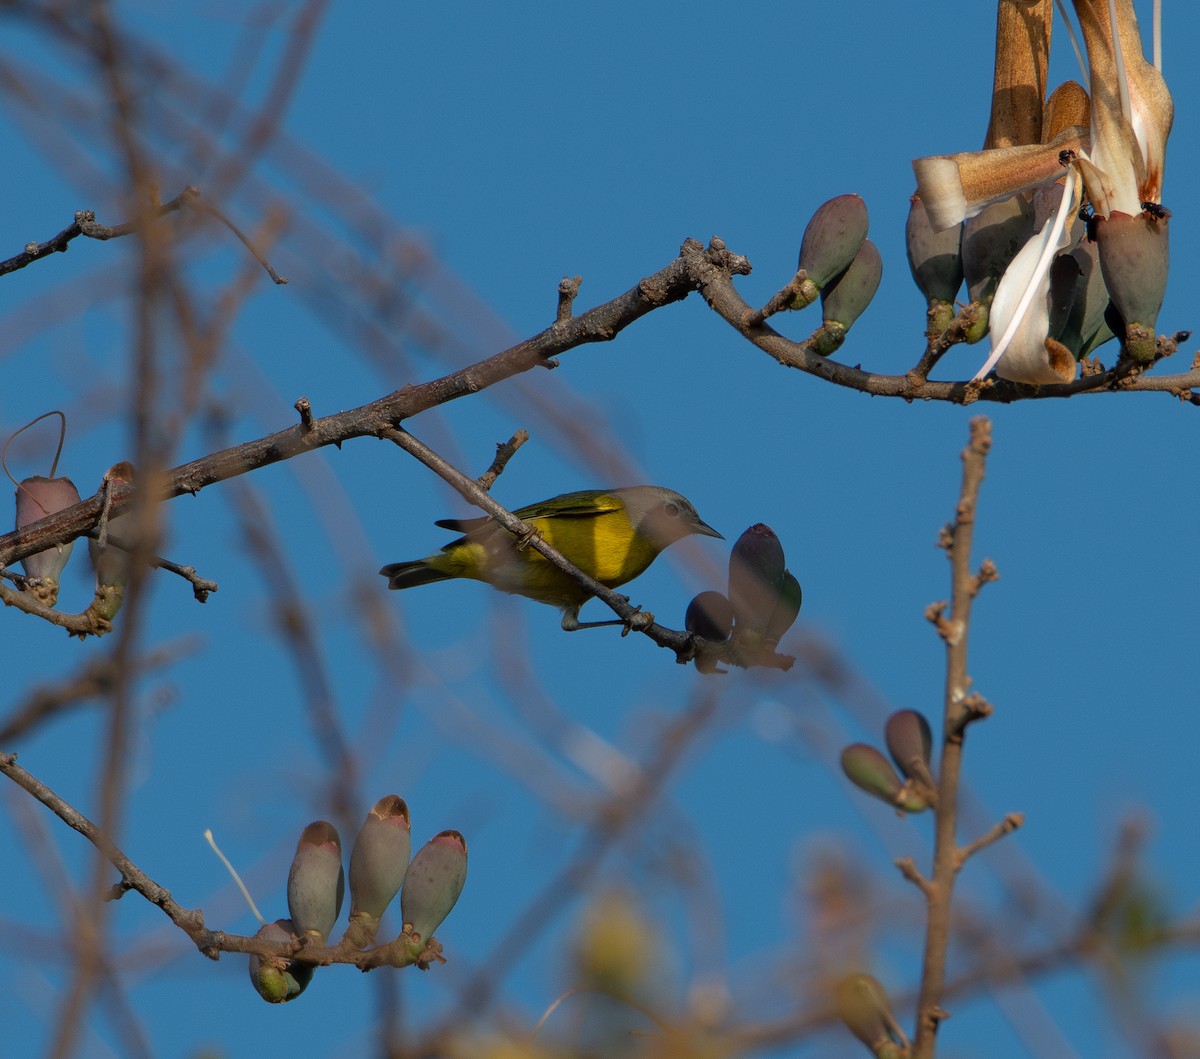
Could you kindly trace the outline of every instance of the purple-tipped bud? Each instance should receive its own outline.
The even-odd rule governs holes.
[[[249,959],[249,970],[250,980],[261,997],[269,1003],[285,1003],[295,998],[306,989],[313,976],[316,966],[284,959],[262,958],[252,954]],[[256,937],[275,942],[291,942],[295,940],[292,922],[288,919],[281,919],[263,925],[256,933]]]
[[[289,913],[297,934],[314,936],[321,945],[325,944],[340,912],[344,894],[344,878],[340,840],[336,828],[327,821],[317,821],[308,825],[302,833],[289,873],[287,888]]]
[[[767,624],[765,632],[767,638],[777,643],[794,623],[800,611],[802,603],[802,590],[798,581],[790,571],[785,571],[778,595],[778,601]]]
[[[838,1016],[852,1033],[878,1056],[899,1055],[896,1044],[907,1047],[908,1043],[892,1013],[886,993],[882,986],[873,976],[858,971],[841,979],[834,987],[835,1006]]]
[[[814,350],[822,355],[829,355],[842,345],[846,334],[873,299],[881,280],[882,260],[878,250],[871,240],[864,239],[858,252],[848,268],[822,289],[821,297],[824,326],[816,337],[813,346]]]
[[[1033,233],[1035,220],[1033,206],[1022,194],[991,204],[964,223],[961,244],[963,270],[970,301],[989,308],[1000,280],[1016,255]],[[985,313],[979,323],[967,336],[967,342],[979,341],[987,332],[987,318]]]
[[[734,616],[731,604],[725,595],[716,591],[704,591],[695,596],[689,604],[685,616],[685,629],[701,638],[714,642],[725,642],[731,634]]]
[[[779,595],[786,571],[784,551],[778,537],[771,528],[762,523],[749,527],[736,541],[731,551],[729,562],[728,595],[737,626],[760,631],[765,630],[779,601]]]
[[[51,478],[33,476],[23,480],[18,486],[16,493],[16,527],[18,531],[43,518],[80,503],[80,496],[74,484],[66,477]],[[43,584],[29,586],[40,601],[51,607],[56,603],[61,573],[72,551],[74,541],[30,555],[20,562],[27,577],[40,580]]]
[[[463,889],[467,871],[467,848],[462,835],[453,829],[439,833],[422,847],[411,861],[401,895],[402,918],[422,940],[428,941],[454,907]]]
[[[815,301],[822,289],[850,265],[866,237],[868,226],[868,217],[865,203],[858,195],[846,194],[831,199],[818,208],[808,223],[802,241],[797,268],[806,270],[808,278],[802,290],[789,307],[800,310]]]
[[[924,296],[930,309],[948,307],[946,322],[940,327],[943,331],[953,316],[953,305],[964,278],[961,248],[962,224],[953,225],[939,232],[933,231],[923,203],[918,195],[911,196],[906,231],[907,256],[914,281]]]
[[[1131,356],[1142,363],[1152,361],[1156,354],[1155,327],[1164,296],[1169,262],[1168,224],[1170,213],[1158,207],[1133,217],[1116,211],[1107,217],[1095,217],[1095,233],[1102,273],[1111,299],[1125,324],[1125,346]]]
[[[932,733],[928,720],[918,711],[904,709],[893,713],[888,717],[885,728],[885,739],[888,750],[897,767],[905,776],[929,785],[931,780]]]
[[[411,839],[409,810],[404,800],[396,795],[388,795],[378,801],[367,816],[356,837],[350,858],[349,879],[351,897],[350,928],[364,934],[363,943],[369,943],[385,910],[403,885],[411,856]]]

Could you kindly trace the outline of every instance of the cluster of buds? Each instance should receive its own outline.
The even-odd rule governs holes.
[[[920,812],[937,804],[937,787],[931,767],[932,737],[929,722],[921,713],[913,710],[900,710],[890,715],[885,726],[885,744],[902,778],[882,753],[873,746],[863,743],[852,744],[844,749],[841,756],[841,766],[845,774],[855,785],[901,812],[914,813]]]
[[[1173,104],[1159,68],[1145,59],[1132,0],[1073,0],[1088,53],[1088,91],[1068,80],[1046,98],[1046,72],[1053,8],[1051,0],[1032,0],[1031,4],[999,4],[992,113],[984,150],[915,160],[918,193],[913,197],[908,226],[908,252],[913,275],[928,301],[931,332],[948,325],[954,299],[964,277],[977,319],[967,341],[991,335],[991,354],[974,378],[981,379],[993,368],[1002,379],[1037,385],[1069,382],[1076,377],[1079,360],[1113,337],[1119,338],[1124,356],[1135,365],[1148,365],[1159,355],[1155,327],[1166,287],[1169,213],[1160,205],[1166,140],[1173,120]]]
[[[129,555],[136,529],[134,515],[127,511],[106,521],[103,526],[104,540],[89,539],[89,555],[96,574],[96,587],[92,610],[103,621],[110,622],[121,607],[130,569]],[[82,498],[70,478],[54,476],[54,468],[50,477],[33,475],[17,483],[15,502],[15,529],[20,531],[45,518],[78,504]],[[51,609],[57,604],[62,573],[72,553],[74,541],[43,550],[21,560],[24,577],[23,589]],[[134,469],[130,463],[123,461],[106,471],[102,489],[134,481]]]
[[[402,939],[409,961],[425,968],[441,958],[441,948],[433,934],[453,909],[463,889],[467,868],[467,848],[461,833],[451,830],[440,832],[411,857],[410,813],[404,799],[390,794],[375,803],[357,834],[350,858],[349,874],[351,909],[343,943],[359,950],[374,944],[382,916],[397,894],[401,893]],[[341,841],[335,826],[326,821],[315,821],[303,829],[289,873],[287,887],[289,917],[265,924],[256,936],[269,940],[325,946],[341,912],[345,888]],[[316,967],[312,963],[251,955],[249,966],[250,981],[265,1001],[283,1004],[306,990]]]
[[[830,355],[842,345],[849,330],[865,310],[876,293],[881,279],[882,263],[879,251],[867,236],[868,218],[865,202],[858,195],[844,194],[825,202],[812,216],[802,238],[794,293],[786,307],[793,310],[801,310],[821,298],[823,324],[810,339],[812,350],[824,356]]]
[[[783,547],[774,531],[762,523],[749,527],[736,541],[730,553],[727,595],[717,591],[705,591],[693,598],[685,612],[685,629],[700,638],[717,644],[732,640],[740,649],[750,652],[772,651],[797,618],[802,602],[801,585],[787,568]],[[699,655],[696,661],[701,671],[715,671],[715,665]]]

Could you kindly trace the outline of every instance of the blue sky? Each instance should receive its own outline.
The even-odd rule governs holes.
[[[411,804],[416,841],[451,826],[465,832],[473,860],[463,900],[441,932],[449,965],[395,976],[408,1018],[421,1025],[454,1007],[464,981],[577,846],[582,821],[627,760],[643,761],[668,719],[719,689],[715,723],[677,765],[644,822],[602,864],[597,883],[628,886],[668,939],[664,990],[674,1000],[719,967],[738,1018],[780,1014],[778,973],[814,945],[802,912],[805,878],[832,849],[868,869],[892,924],[867,946],[875,973],[899,995],[918,978],[920,902],[890,860],[929,854],[930,820],[899,821],[849,788],[834,764],[845,742],[877,739],[889,708],[940,713],[943,650],[921,613],[949,590],[936,532],[953,514],[968,419],[979,410],[867,398],[778,367],[692,297],[542,371],[411,421],[409,429],[472,475],[483,472],[497,443],[523,426],[533,435],[493,491],[510,508],[575,488],[652,482],[681,490],[729,541],[760,520],[778,531],[806,598],[791,646],[823,644],[850,664],[870,694],[833,698],[805,669],[707,678],[613,629],[565,637],[552,610],[463,583],[385,596],[378,565],[430,553],[446,539],[433,520],[467,511],[451,490],[392,446],[364,440],[252,475],[307,602],[337,711],[362,758],[361,811],[394,790]],[[883,286],[838,358],[894,374],[917,362],[925,318],[903,256],[912,157],[980,147],[987,121],[994,12],[936,0],[920,6],[653,4],[333,6],[324,16],[277,139],[251,161],[251,179],[219,202],[250,229],[270,199],[290,208],[289,226],[269,256],[290,285],[254,287],[213,375],[227,444],[291,424],[302,393],[323,415],[481,358],[549,325],[561,277],[582,274],[581,308],[610,299],[669,263],[685,238],[719,236],[755,265],[738,289],[757,305],[790,279],[806,219],[825,198],[848,191],[864,196],[884,262]],[[966,770],[977,830],[1018,809],[1028,826],[965,869],[963,905],[996,916],[1015,877],[1038,880],[1037,911],[1010,917],[1011,936],[1032,947],[1079,912],[1109,866],[1121,820],[1147,820],[1146,870],[1171,912],[1183,916],[1196,906],[1196,835],[1187,782],[1198,732],[1190,660],[1200,631],[1191,550],[1200,507],[1189,474],[1196,443],[1195,409],[1151,393],[989,407],[994,438],[975,541],[1002,573],[976,603],[970,672],[997,714],[970,734]],[[305,717],[302,679],[272,625],[271,594],[241,539],[230,486],[171,502],[168,553],[222,585],[204,608],[164,575],[155,582],[151,644],[182,644],[180,659],[141,684],[125,851],[214,927],[252,934],[255,925],[199,836],[212,826],[270,918],[282,914],[290,851],[304,823],[329,813],[328,762]],[[70,253],[4,279],[2,432],[56,406],[73,416],[63,468],[86,494],[130,445],[121,416],[128,366],[127,244],[75,244]],[[249,990],[243,960],[203,961],[157,912],[128,897],[114,911],[125,985],[156,1056],[241,1055],[302,1045],[319,1055],[358,1055],[370,1039],[378,986],[344,967],[324,971],[298,1003],[270,1009]],[[57,232],[83,206],[114,222],[120,195],[100,128],[42,95],[44,115],[5,103],[0,136],[10,161],[3,255]],[[944,1055],[1141,1055],[1089,973],[1065,973],[955,1003],[940,1044]],[[65,985],[53,890],[32,864],[23,797],[6,790],[0,838],[10,851],[0,926],[0,1005],[14,1056],[43,1050]],[[260,104],[282,53],[286,21],[265,21],[259,49],[238,6],[119,6],[129,25],[200,78]],[[1175,258],[1159,330],[1191,329],[1197,218],[1185,196],[1197,159],[1196,10],[1168,6],[1164,66],[1177,105],[1165,184]],[[59,719],[16,747],[23,765],[85,811],[95,806],[96,709]],[[215,167],[178,143],[219,120],[197,91],[164,80],[144,103],[163,118],[151,137],[167,197],[188,182],[210,191]],[[535,1020],[567,979],[561,945],[586,903],[572,899],[526,952],[506,953],[502,1003]],[[108,649],[6,612],[9,702]],[[634,599],[677,628],[690,595],[719,585],[729,546],[707,540],[674,550],[630,588]],[[1157,1018],[1195,1019],[1197,960],[1165,959],[1137,980]],[[73,57],[10,21],[4,63],[78,87]],[[210,296],[245,263],[239,248],[218,231],[193,238],[191,275]],[[366,280],[411,300],[367,326],[345,309]],[[44,837],[78,880],[90,859],[82,840],[43,815]],[[696,858],[702,883],[689,891],[662,864],[676,844]],[[124,1054],[109,1020],[93,1017],[84,1054]],[[979,346],[951,351],[940,376],[967,378],[986,355]],[[371,646],[368,606],[394,619],[385,665]],[[78,557],[65,582],[63,606],[86,606],[88,573]],[[836,1032],[781,1055],[859,1054]],[[1057,26],[1051,82],[1078,75],[1062,27]],[[180,442],[179,463],[211,449],[214,435],[197,427]],[[1054,1022],[1071,1052],[1039,1032],[1040,1051],[1012,1028]],[[817,326],[813,311],[777,325],[798,339]],[[589,436],[588,452],[566,439],[551,409]],[[533,686],[494,662],[525,656]],[[442,341],[424,341],[412,314],[427,313]]]

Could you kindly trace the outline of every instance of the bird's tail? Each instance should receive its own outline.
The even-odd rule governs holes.
[[[417,560],[390,564],[381,568],[380,574],[388,579],[388,588],[396,590],[405,589],[448,579],[451,576],[434,568],[425,560]]]

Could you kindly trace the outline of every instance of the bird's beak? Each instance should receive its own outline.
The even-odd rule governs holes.
[[[708,536],[723,540],[724,536],[698,518],[694,524],[693,533]]]

